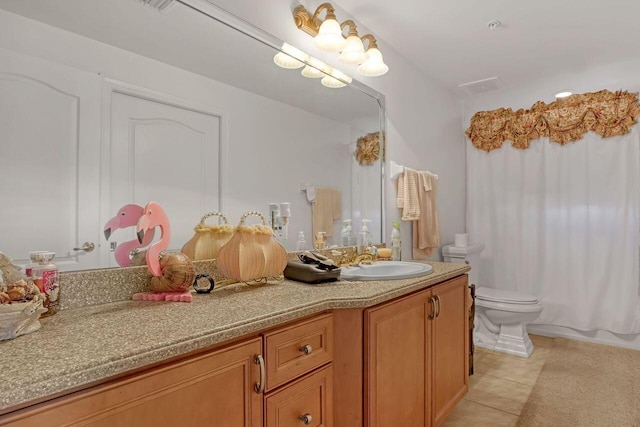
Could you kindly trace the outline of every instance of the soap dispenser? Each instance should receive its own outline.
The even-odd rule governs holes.
[[[299,233],[296,250],[299,251],[303,251],[307,249],[306,244],[305,236],[303,231],[300,231]]]
[[[393,228],[391,233],[391,237],[392,261],[401,261],[401,240],[400,227],[400,223],[395,221],[391,224],[393,224]]]
[[[372,221],[367,219],[362,219],[362,227],[360,232],[358,236],[358,253],[364,253],[368,248],[372,246],[372,238],[371,234],[368,229],[368,224]]]
[[[352,219],[345,219],[343,222],[343,227],[341,233],[341,246],[345,247],[354,245],[354,238],[352,228]]]

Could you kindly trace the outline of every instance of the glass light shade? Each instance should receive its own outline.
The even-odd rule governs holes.
[[[322,78],[321,83],[323,86],[331,88],[340,88],[346,86],[346,83],[343,82],[333,77],[329,76],[326,76]]]
[[[321,25],[317,34],[314,39],[314,44],[322,50],[338,52],[345,48],[347,41],[344,39],[340,25],[335,19],[326,19]]]
[[[347,43],[340,56],[339,59],[341,62],[349,64],[359,64],[365,62],[368,58],[368,54],[365,52],[363,43],[361,39],[357,36],[352,36],[347,37],[346,41]]]
[[[294,69],[302,67],[305,65],[303,61],[308,59],[308,55],[296,48],[286,43],[285,42],[282,46],[281,52],[277,53],[274,57],[274,63],[279,66],[283,68],[290,69]]]
[[[555,95],[556,98],[564,98],[568,97],[572,95],[572,92],[566,91],[562,92],[560,92]]]
[[[344,73],[338,70],[333,69],[330,74],[322,78],[321,83],[323,86],[331,88],[340,88],[346,86],[345,82],[352,83],[352,78]]]
[[[357,67],[357,72],[364,76],[380,76],[386,73],[389,68],[383,61],[382,55],[378,48],[371,48],[367,50],[369,58],[363,63]]]
[[[325,76],[325,73],[330,73],[332,69],[327,65],[321,61],[318,60],[312,57],[310,57],[308,61],[308,65],[307,65],[302,69],[301,73],[304,77],[311,78],[320,78]]]

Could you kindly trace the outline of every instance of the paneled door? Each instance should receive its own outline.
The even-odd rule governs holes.
[[[431,338],[428,320],[430,311],[429,302],[430,291],[427,290],[365,310],[365,360],[364,364],[365,380],[364,395],[365,403],[365,425],[371,427],[426,427],[431,425],[429,388],[430,374],[428,370]]]
[[[114,215],[124,204],[133,203],[143,206],[151,200],[160,203],[165,209],[171,224],[171,237],[168,250],[179,250],[194,235],[194,227],[205,213],[219,209],[219,170],[220,120],[218,116],[175,104],[140,93],[121,93],[116,90],[111,93],[111,118],[109,153],[109,209]],[[115,231],[110,241],[117,242],[135,239],[135,227]],[[116,266],[114,258],[109,258],[110,265]]]
[[[434,426],[439,426],[462,398],[468,392],[468,303],[468,291],[467,276],[465,275],[433,287],[432,292],[436,308],[436,316],[432,319],[433,355],[432,376],[434,381],[432,386]]]
[[[87,249],[100,246],[99,201],[100,128],[101,77],[97,75],[0,48],[0,175],[2,182],[0,209],[0,250],[10,256],[17,264],[27,264],[28,252],[38,250],[54,251],[56,264],[64,271],[98,267],[98,250],[82,250],[83,243]]]

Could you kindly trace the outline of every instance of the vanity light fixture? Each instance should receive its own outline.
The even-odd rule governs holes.
[[[365,51],[363,42],[358,35],[356,24],[351,20],[347,20],[341,24],[341,29],[348,25],[349,29],[345,47],[340,54],[339,60],[344,63],[351,64],[360,64],[364,62],[368,59],[368,55]]]
[[[352,82],[352,78],[339,70],[334,69],[330,71],[330,75],[327,75],[322,78],[321,83],[324,86],[330,88],[340,88],[346,86],[346,84]]]
[[[341,27],[335,15],[335,8],[329,3],[322,3],[316,10],[312,16],[309,13],[302,5],[297,6],[294,11],[294,18],[297,26],[301,29],[314,37],[314,44],[319,48],[328,51],[332,51],[339,52],[346,46],[347,42],[343,36]],[[325,19],[321,20],[319,17],[322,11],[326,11]]]
[[[283,68],[290,69],[295,69],[303,67],[306,64],[303,62],[309,60],[309,55],[294,47],[284,42],[280,51],[274,57],[274,63],[279,66]]]
[[[370,77],[383,75],[388,71],[389,67],[384,63],[382,55],[377,46],[376,40],[374,36],[370,34],[368,34],[362,37],[362,41],[368,40],[369,42],[368,48],[366,52],[368,56],[368,59],[358,66],[357,69],[358,73],[364,76],[370,76]]]
[[[361,64],[356,68],[360,74],[369,77],[380,76],[386,73],[389,68],[384,62],[374,36],[369,34],[360,38],[357,32],[356,23],[352,20],[348,20],[339,25],[335,15],[335,8],[329,3],[323,3],[316,10],[312,16],[303,5],[298,5],[293,12],[295,24],[301,30],[314,37],[314,43],[318,48],[330,51],[341,51],[340,61],[347,64]],[[349,28],[346,40],[342,31],[345,26]],[[322,11],[327,11],[323,22],[319,17]],[[368,48],[365,52],[364,45],[365,40],[369,42]]]
[[[301,73],[304,77],[311,78],[322,78],[321,84],[330,88],[338,88],[343,87],[352,82],[352,78],[341,71],[337,70],[317,59],[286,43],[282,44],[281,51],[274,56],[274,63],[283,68],[290,69],[296,69],[304,66]]]
[[[304,77],[311,78],[320,78],[325,76],[325,73],[330,73],[334,70],[329,66],[316,58],[310,57],[307,62],[309,63],[302,69],[301,73]]]

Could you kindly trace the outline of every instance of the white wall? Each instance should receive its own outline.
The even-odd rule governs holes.
[[[90,73],[170,95],[187,103],[222,116],[222,207],[230,222],[236,224],[244,210],[257,210],[268,213],[268,202],[291,202],[292,222],[289,228],[289,249],[295,249],[295,242],[299,231],[303,231],[311,243],[311,207],[298,185],[303,182],[323,186],[340,188],[343,193],[343,217],[349,217],[351,209],[351,156],[349,152],[352,129],[350,125],[325,118],[291,106],[283,104],[151,59],[9,13],[0,10],[0,47],[25,55],[44,59]],[[119,207],[105,207],[103,224]],[[194,227],[199,218],[193,218]],[[335,226],[339,233],[340,223]]]
[[[464,138],[460,129],[461,115],[459,100],[452,93],[438,85],[435,81],[419,71],[408,59],[400,55],[383,40],[378,38],[378,45],[390,70],[385,76],[369,78],[356,75],[354,66],[346,66],[337,60],[337,55],[324,53],[314,47],[310,36],[296,28],[291,12],[296,5],[302,4],[312,13],[321,2],[277,0],[268,1],[268,8],[264,2],[239,2],[235,0],[209,0],[209,1],[341,70],[386,95],[387,128],[387,167],[389,159],[418,170],[429,170],[439,175],[438,213],[443,244],[453,242],[454,234],[465,230],[465,171]],[[386,196],[387,218],[385,226],[386,239],[390,242],[391,222],[400,220],[400,212],[395,206],[396,193],[395,182],[386,181]],[[403,258],[409,259],[411,255],[411,224],[402,222]],[[336,14],[340,20],[355,19],[360,35],[370,32],[375,35],[375,29],[368,29],[354,17],[337,8]],[[431,258],[440,259],[439,251]]]

